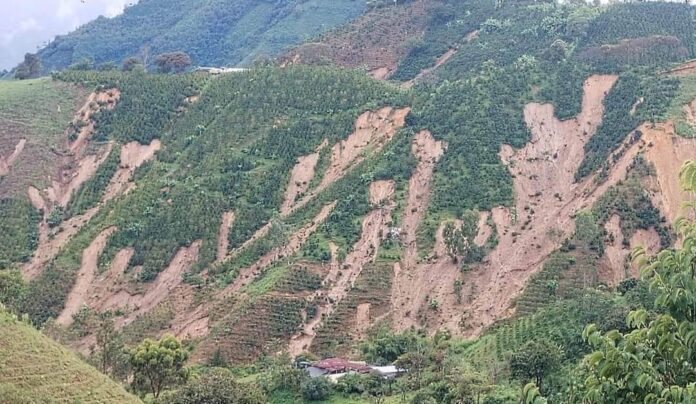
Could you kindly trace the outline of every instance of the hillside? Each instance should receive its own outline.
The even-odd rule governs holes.
[[[36,81],[0,83],[3,136],[0,146],[2,210],[0,268],[21,270],[25,284],[8,305],[72,348],[89,355],[103,314],[112,317],[125,346],[169,333],[186,342],[191,364],[225,363],[239,374],[262,378],[273,376],[272,358],[279,352],[320,357],[345,356],[389,364],[402,354],[431,353],[433,381],[447,372],[448,382],[473,369],[489,382],[490,396],[514,401],[519,387],[507,360],[529,343],[542,338],[563,348],[563,360],[541,392],[564,397],[571,388],[582,356],[592,351],[581,335],[585,325],[594,321],[601,331],[626,330],[625,317],[634,308],[653,310],[654,299],[630,258],[632,248],[644,246],[648,258],[683,241],[676,227],[680,217],[695,218],[683,203],[694,199],[678,178],[683,164],[696,156],[695,8],[685,4],[653,2],[601,6],[524,2],[415,0],[377,8],[286,53],[276,64],[218,76],[201,72],[166,75],[137,72],[67,70]],[[411,378],[404,391],[446,400]],[[56,156],[36,165],[32,156]]]
[[[250,65],[256,60],[275,56],[288,47],[305,41],[327,30],[347,22],[361,14],[365,7],[364,1],[344,0],[328,2],[317,0],[263,1],[255,0],[141,0],[126,8],[123,14],[113,18],[100,17],[68,34],[60,36],[38,52],[45,72],[63,69],[85,58],[91,59],[97,64],[112,62],[119,64],[127,57],[136,56],[151,63],[156,55],[164,52],[183,51],[190,55],[196,66],[221,66]]]
[[[104,402],[135,403],[141,402],[125,391],[121,386],[82,361],[70,351],[56,343],[30,326],[18,320],[3,310],[0,313],[0,400],[4,403],[61,402],[106,403]]]

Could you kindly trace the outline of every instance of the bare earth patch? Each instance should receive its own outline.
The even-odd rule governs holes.
[[[110,181],[103,198],[104,202],[110,200],[121,194],[125,193],[131,183],[132,177],[136,169],[146,162],[154,159],[156,152],[161,149],[161,143],[157,138],[148,145],[141,145],[137,140],[126,144],[121,147],[119,168]]]
[[[387,232],[393,210],[395,205],[392,200],[394,188],[394,183],[390,181],[381,181],[370,185],[370,199],[375,204],[385,204],[376,208],[363,217],[361,236],[346,257],[342,265],[335,261],[335,246],[332,247],[333,266],[324,281],[325,287],[314,293],[309,299],[317,303],[317,312],[314,318],[305,323],[302,331],[291,338],[288,349],[289,353],[294,356],[298,355],[310,347],[323,320],[331,315],[337,306],[346,296],[367,263],[374,261],[382,239]]]
[[[320,150],[327,145],[326,139],[314,153],[304,156],[299,157],[297,163],[292,170],[290,174],[290,178],[288,186],[286,190],[285,197],[280,210],[281,214],[285,215],[291,212],[293,206],[298,198],[307,191],[310,181],[314,178],[316,166],[320,156]]]
[[[17,158],[23,150],[26,143],[26,139],[21,139],[17,144],[12,152],[9,156],[5,157],[0,156],[0,178],[8,174],[11,167],[13,163]]]
[[[227,255],[228,247],[229,242],[228,241],[229,232],[235,218],[234,212],[225,212],[222,217],[220,227],[218,232],[217,251],[216,258],[216,262],[222,262]]]
[[[433,173],[436,164],[446,149],[446,144],[440,141],[436,141],[428,131],[421,131],[415,137],[412,146],[412,153],[416,156],[418,163],[409,181],[408,194],[402,224],[402,242],[404,246],[403,260],[395,269],[395,279],[391,297],[395,321],[398,329],[406,329],[415,323],[412,316],[420,303],[418,296],[432,285],[426,279],[436,269],[428,264],[418,265],[417,261],[418,253],[416,238],[416,232],[426,212],[430,196],[430,190]],[[435,276],[439,276],[443,274],[439,271]],[[440,230],[437,235],[442,235]],[[443,264],[440,262],[435,265]]]
[[[110,227],[100,233],[95,239],[84,251],[82,257],[82,263],[74,286],[66,299],[64,308],[56,320],[58,324],[65,326],[70,325],[73,320],[73,316],[78,312],[81,307],[87,303],[87,297],[89,293],[97,271],[98,259],[104,249],[109,238],[117,229],[113,227]]]
[[[628,277],[638,278],[639,274],[639,264],[631,261],[631,251],[636,247],[641,246],[649,256],[657,253],[660,249],[661,245],[659,235],[654,228],[647,229],[638,229],[631,237],[627,247],[620,227],[621,220],[619,216],[613,215],[604,227],[612,241],[606,244],[605,249],[605,253],[599,271],[600,279],[612,287],[616,286],[622,281]]]

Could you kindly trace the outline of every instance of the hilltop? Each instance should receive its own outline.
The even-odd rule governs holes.
[[[678,183],[681,166],[696,155],[696,80],[693,6],[655,2],[592,6],[528,2],[417,0],[367,9],[348,22],[284,53],[274,64],[217,76],[201,72],[163,75],[140,72],[64,70],[50,79],[0,83],[2,120],[0,196],[9,213],[0,217],[2,244],[0,266],[21,270],[26,288],[10,307],[85,355],[93,349],[100,314],[110,313],[127,346],[168,333],[187,341],[192,365],[218,360],[247,371],[245,365],[268,366],[267,358],[281,352],[299,355],[366,357],[386,362],[397,358],[372,352],[369,345],[411,338],[439,350],[438,341],[453,339],[442,352],[482,373],[504,392],[516,391],[506,360],[529,342],[543,337],[565,349],[563,365],[549,391],[560,394],[578,361],[590,350],[580,335],[585,324],[596,321],[603,332],[622,327],[628,310],[653,304],[629,251],[643,245],[649,257],[678,243],[677,220],[691,214],[682,204],[694,198]]]
[[[340,0],[329,2],[314,0],[296,0],[277,2],[250,0],[141,0],[127,7],[122,14],[113,18],[101,17],[65,35],[61,35],[38,52],[45,72],[63,69],[87,57],[98,65],[114,61],[118,66],[127,57],[135,56],[148,63],[152,63],[156,55],[164,52],[183,51],[188,53],[197,66],[220,66],[251,65],[254,61],[274,57],[288,47],[305,41],[327,30],[345,23],[361,14],[365,8],[364,1]]]

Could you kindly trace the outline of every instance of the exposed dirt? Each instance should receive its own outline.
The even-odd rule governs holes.
[[[412,145],[412,153],[419,161],[409,181],[408,194],[402,224],[402,242],[405,248],[402,263],[402,268],[405,273],[412,271],[416,266],[417,254],[416,232],[426,212],[430,196],[430,189],[433,172],[436,164],[446,149],[446,144],[435,140],[429,131],[422,131],[415,135]],[[395,283],[399,285],[406,285],[397,278]]]
[[[302,207],[320,193],[346,174],[352,167],[363,161],[367,153],[375,153],[383,148],[405,124],[405,119],[411,108],[399,108],[385,107],[375,111],[368,111],[359,116],[355,125],[355,131],[344,140],[332,146],[331,161],[327,168],[321,183],[293,206],[292,210]]]
[[[57,323],[66,326],[72,323],[74,315],[78,312],[81,307],[87,303],[87,297],[89,293],[97,271],[98,259],[105,247],[110,236],[116,231],[116,227],[110,227],[101,232],[83,252],[81,268],[79,270],[75,284],[66,299],[64,308],[56,320]]]
[[[621,231],[621,218],[617,215],[613,215],[605,225],[605,229],[609,238],[605,245],[605,254],[599,269],[600,279],[612,287],[616,286],[622,281],[628,277],[638,277],[639,273],[639,268],[638,264],[630,260],[632,250],[639,246],[643,247],[648,255],[653,255],[659,252],[661,244],[659,235],[654,228],[646,229],[638,229],[631,237],[628,245],[625,245],[624,237]]]
[[[73,125],[79,128],[77,132],[76,139],[71,143],[69,148],[72,153],[79,156],[83,153],[88,141],[94,133],[95,125],[92,119],[93,115],[105,107],[107,109],[113,109],[120,98],[120,91],[114,88],[90,94],[85,103],[77,112],[73,121]]]
[[[42,210],[45,209],[45,202],[39,190],[32,186],[31,185],[28,189],[28,195],[31,203],[34,208],[38,210]]]
[[[347,25],[326,35],[318,42],[304,44],[292,50],[283,59],[281,65],[286,66],[292,64],[308,64],[312,65],[329,63],[348,68],[364,68],[376,79],[387,79],[396,69],[399,61],[405,57],[411,48],[412,40],[421,36],[425,29],[430,9],[438,4],[428,0],[415,0],[410,2],[387,7],[378,7],[368,11]]]
[[[379,180],[373,182],[370,184],[369,195],[370,202],[374,205],[378,205],[384,202],[390,198],[394,193],[395,189],[395,185],[394,181],[388,180]]]
[[[362,303],[357,306],[356,313],[355,321],[356,325],[356,335],[365,335],[370,326],[370,303]]]
[[[682,107],[685,114],[687,122],[691,125],[691,126],[696,128],[696,99],[690,103]]]
[[[491,213],[483,211],[484,212],[479,212],[478,228],[478,232],[474,240],[474,244],[480,247],[484,246],[490,237],[493,233],[493,229],[488,223],[488,219]]]
[[[61,180],[53,180],[51,185],[46,191],[49,201],[56,205],[63,207],[67,206],[74,192],[76,191],[95,174],[100,165],[107,159],[112,150],[113,143],[109,143],[98,153],[84,156],[75,161],[77,168],[73,170],[62,171]]]
[[[449,49],[435,61],[434,65],[428,68],[422,70],[417,76],[410,80],[403,83],[401,88],[411,88],[412,86],[431,74],[434,71],[451,59],[458,51],[458,47],[454,47]],[[475,30],[467,34],[464,39],[465,42],[470,42],[478,37],[479,31]]]
[[[306,323],[302,331],[291,338],[288,349],[289,353],[294,356],[298,355],[310,347],[323,319],[327,318],[332,314],[336,307],[346,296],[367,263],[374,261],[382,239],[387,232],[393,210],[395,205],[391,199],[393,195],[394,183],[390,181],[379,181],[379,185],[371,184],[371,201],[384,205],[373,210],[363,218],[361,237],[356,243],[346,257],[343,263],[339,265],[336,259],[336,245],[331,246],[332,252],[332,264],[331,269],[324,281],[324,287],[311,296],[310,300],[317,303],[317,313],[315,317]]]
[[[585,81],[581,114],[577,118],[564,121],[555,119],[553,105],[530,103],[524,109],[525,120],[532,133],[532,140],[523,148],[517,151],[506,145],[500,151],[501,158],[514,177],[515,204],[514,209],[495,209],[492,215],[499,233],[499,243],[480,266],[465,277],[465,284],[469,289],[470,304],[466,304],[467,317],[453,319],[443,318],[441,324],[454,331],[462,325],[467,335],[476,335],[494,321],[512,313],[512,301],[523,289],[530,276],[538,270],[548,255],[559,247],[562,241],[574,232],[574,214],[580,210],[588,207],[609,187],[625,177],[628,158],[623,159],[613,167],[606,182],[597,188],[593,177],[579,183],[574,183],[574,175],[583,158],[583,147],[600,125],[604,110],[603,99],[616,81],[617,76],[592,76]],[[443,301],[448,297],[442,296]]]
[[[0,178],[8,174],[11,167],[13,163],[17,158],[23,150],[26,143],[26,139],[21,139],[17,144],[12,152],[9,156],[5,157],[0,156]]]
[[[684,63],[677,67],[668,71],[667,73],[672,75],[679,76],[686,76],[696,74],[696,60],[692,60]]]
[[[182,284],[182,275],[191,268],[198,259],[200,248],[202,244],[202,240],[198,240],[193,242],[190,246],[180,248],[166,269],[159,274],[153,283],[148,284],[145,292],[128,298],[128,299],[118,303],[135,309],[121,320],[123,325],[129,324],[139,316],[148,312],[168,297],[176,289]]]
[[[687,210],[681,205],[692,198],[688,193],[683,191],[679,183],[679,173],[685,161],[696,157],[696,139],[687,139],[676,134],[672,122],[653,124],[645,124],[638,128],[643,134],[642,139],[647,145],[644,149],[644,156],[655,166],[657,182],[656,187],[651,194],[653,202],[672,224],[679,216],[693,217],[693,212]]]
[[[217,244],[216,262],[222,262],[227,255],[228,247],[229,243],[228,238],[230,229],[234,221],[235,217],[234,212],[225,212],[222,216],[220,228],[219,228]]]
[[[125,192],[131,182],[133,174],[137,168],[146,162],[154,159],[155,153],[161,149],[161,143],[157,138],[148,145],[141,145],[137,140],[126,144],[121,147],[119,168],[112,178],[104,193],[103,201],[108,201]]]
[[[320,156],[320,150],[329,143],[325,140],[314,153],[304,156],[299,157],[297,163],[293,168],[290,174],[290,178],[283,202],[280,211],[282,215],[286,215],[291,212],[293,206],[298,198],[307,191],[310,181],[314,178],[316,166]]]
[[[411,314],[417,304],[416,300],[418,295],[432,285],[425,280],[430,275],[440,276],[429,272],[436,270],[429,264],[417,265],[418,251],[416,239],[416,232],[426,212],[430,196],[430,186],[435,165],[446,149],[446,144],[440,141],[436,141],[428,131],[421,131],[416,135],[412,144],[412,153],[416,156],[418,163],[409,181],[408,194],[402,224],[402,242],[404,246],[404,253],[402,261],[395,269],[395,278],[392,293],[392,307],[397,328],[405,329],[414,323]],[[436,265],[443,264],[439,261]]]

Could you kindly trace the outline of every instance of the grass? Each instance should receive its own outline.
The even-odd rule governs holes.
[[[688,123],[683,107],[696,99],[696,76],[687,76],[683,77],[679,77],[680,85],[679,90],[676,97],[673,98],[666,115],[674,122],[676,133],[683,137],[690,138],[696,137],[696,131],[692,125]]]
[[[10,173],[0,181],[0,197],[26,195],[27,186],[32,185],[40,189],[48,184],[48,176],[58,160],[54,152],[65,138],[65,131],[84,95],[84,91],[75,85],[53,81],[49,78],[21,81],[0,81],[0,143],[0,156],[10,155],[21,138],[25,138],[27,142],[22,152],[14,163]]]
[[[11,403],[48,402],[85,403],[104,403],[108,402],[129,403],[139,403],[138,399],[125,391],[122,387],[81,360],[75,355],[27,324],[13,317],[0,309],[0,401]]]

